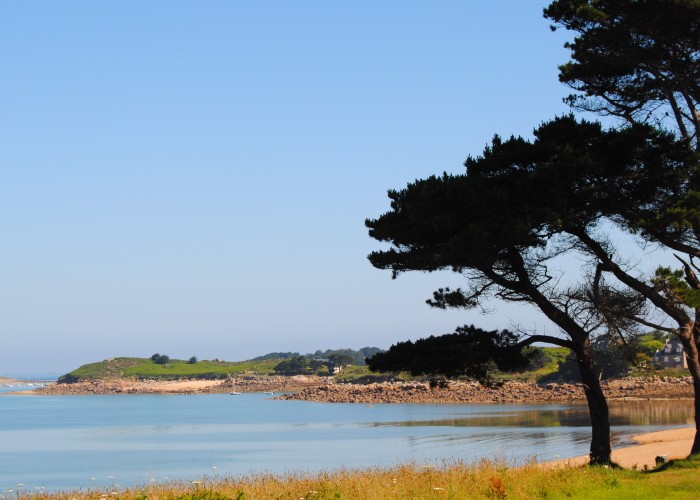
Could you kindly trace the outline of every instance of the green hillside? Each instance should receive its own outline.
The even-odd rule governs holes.
[[[163,380],[176,379],[224,379],[228,374],[239,375],[244,373],[252,375],[266,375],[274,373],[274,368],[282,359],[255,360],[236,362],[230,362],[215,360],[203,360],[192,363],[185,360],[171,359],[165,364],[158,363],[149,358],[119,357],[84,365],[60,377],[59,382],[70,383],[84,380],[112,378],[119,377],[143,379],[159,379]]]

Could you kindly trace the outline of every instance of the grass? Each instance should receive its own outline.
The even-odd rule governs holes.
[[[188,378],[211,379],[225,378],[228,374],[239,375],[245,374],[252,375],[269,375],[274,373],[274,367],[281,361],[273,359],[258,361],[250,361],[234,362],[202,360],[192,364],[186,361],[173,359],[166,365],[158,364],[147,358],[120,357],[84,365],[62,376],[72,381],[121,377],[130,377],[142,379],[179,379]]]
[[[653,472],[592,467],[547,469],[533,463],[520,467],[509,467],[502,462],[485,460],[475,464],[450,463],[439,467],[410,464],[390,469],[343,470],[318,474],[258,475],[217,479],[207,478],[200,481],[166,483],[125,490],[97,490],[38,495],[20,492],[5,492],[5,498],[43,498],[51,500],[117,498],[128,500],[165,499],[199,500],[252,499],[434,499],[592,499],[696,499],[700,490],[700,459],[672,462]]]

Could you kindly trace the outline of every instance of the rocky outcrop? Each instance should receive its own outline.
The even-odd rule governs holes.
[[[248,376],[230,377],[219,383],[202,390],[201,392],[210,393],[242,392],[280,392],[297,391],[320,386],[326,383],[324,377],[299,375],[290,377],[280,376],[261,377],[259,376]]]
[[[314,388],[310,388],[291,394],[280,395],[277,399],[345,403],[361,403],[365,404],[386,403],[474,404],[553,402],[582,402],[585,397],[581,384],[553,383],[542,385],[530,382],[508,382],[497,388],[487,388],[475,382],[450,382],[446,388],[430,388],[429,383],[415,382],[406,383],[394,382],[363,385],[349,384],[329,384]],[[649,378],[645,379],[626,379],[603,382],[603,387],[608,399],[646,399],[693,398],[692,380],[688,377],[680,379]]]
[[[121,380],[113,380],[89,380],[68,384],[60,383],[55,383],[32,391],[36,394],[55,395],[78,395],[101,394],[119,394],[140,393],[149,392],[142,389],[137,390],[129,386],[129,384]]]
[[[580,402],[585,399],[581,384],[557,383],[541,384],[513,381],[496,388],[485,387],[475,382],[461,381],[452,381],[444,388],[431,388],[427,382],[389,382],[362,384],[335,383],[330,379],[314,376],[282,377],[239,376],[220,381],[191,380],[187,381],[160,381],[150,380],[140,381],[125,379],[88,380],[70,384],[53,384],[34,390],[35,394],[64,395],[105,394],[175,394],[253,392],[284,392],[276,399],[347,403],[410,403],[465,404],[521,403],[540,402]],[[691,378],[652,378],[631,378],[602,382],[603,388],[608,400],[625,399],[672,399],[693,397],[693,388]]]

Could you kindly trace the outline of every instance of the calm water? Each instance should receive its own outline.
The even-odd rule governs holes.
[[[134,485],[171,479],[194,480],[203,476],[241,474],[257,471],[315,471],[340,467],[388,466],[409,461],[432,463],[456,459],[470,461],[483,457],[501,457],[517,463],[535,455],[541,460],[587,454],[590,433],[585,405],[357,405],[268,400],[265,394],[84,396],[41,396],[4,394],[0,396],[0,495],[21,483],[21,489],[32,491]],[[692,402],[626,402],[611,407],[616,442],[623,442],[632,434],[692,424]]]

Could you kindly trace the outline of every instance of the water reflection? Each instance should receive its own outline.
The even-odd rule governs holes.
[[[551,407],[508,406],[503,412],[494,411],[478,413],[466,413],[457,417],[428,420],[373,422],[366,424],[373,427],[416,427],[435,426],[458,427],[511,427],[526,428],[557,427],[590,427],[590,420],[586,404],[559,408]],[[689,425],[694,424],[693,401],[689,400],[659,401],[636,400],[634,401],[615,401],[609,403],[610,413],[610,421],[612,426]]]
[[[628,426],[667,425],[694,425],[694,401],[689,400],[674,400],[654,401],[644,400],[614,401],[609,403],[611,425]]]

